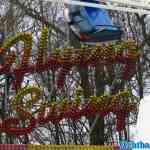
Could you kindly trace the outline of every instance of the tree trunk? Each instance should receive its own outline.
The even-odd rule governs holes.
[[[99,118],[96,123],[90,135],[90,144],[93,145],[103,145],[104,143],[104,119],[100,117]],[[84,68],[83,67],[79,67],[78,69],[81,79],[81,87],[83,88],[84,92],[84,97],[86,98],[92,95],[92,90],[91,90],[89,81],[88,76],[88,67]],[[103,68],[97,67],[96,67],[95,71],[95,75],[96,91],[96,95],[98,96],[103,94],[104,92],[104,88],[105,86],[104,81],[104,77]],[[74,33],[70,32],[72,33],[70,37],[71,40],[70,41],[71,45],[75,47],[75,48],[79,48],[80,47],[80,43],[77,39],[73,34]],[[93,125],[93,123],[95,119],[95,117],[91,118],[88,118],[89,122],[90,129]],[[102,74],[101,72],[102,70]]]

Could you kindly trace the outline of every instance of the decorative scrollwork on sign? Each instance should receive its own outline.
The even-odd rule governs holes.
[[[31,109],[36,102],[38,102],[42,95],[42,93],[41,89],[37,87],[32,87],[32,86],[30,87],[21,89],[18,93],[14,98],[11,103],[11,106],[13,109],[14,110],[20,115],[23,117],[27,118],[31,118],[34,116],[30,113],[32,112],[28,112],[24,109]],[[29,97],[29,94],[32,94],[31,99],[30,98],[27,102],[26,100],[24,107],[23,104],[23,97],[28,95]],[[37,111],[39,110],[34,110]],[[33,95],[34,93],[34,97]]]
[[[2,55],[6,55],[6,53],[7,49],[11,47],[11,46],[21,40],[23,40],[25,44],[24,51],[24,53],[21,64],[20,66],[13,69],[11,67],[16,57],[15,53],[13,52],[8,55],[7,56],[4,62],[4,64],[0,70],[0,74],[12,74],[15,78],[15,89],[18,90],[21,86],[21,84],[23,80],[23,78],[26,73],[31,74],[36,73],[34,72],[40,73],[49,70],[56,71],[60,70],[59,71],[57,79],[57,84],[58,88],[62,88],[63,87],[66,76],[70,71],[72,67],[81,66],[94,66],[92,67],[99,65],[110,65],[119,63],[124,65],[124,69],[123,73],[122,78],[126,80],[129,80],[135,72],[136,68],[136,63],[139,58],[141,54],[140,55],[139,49],[134,41],[131,40],[124,42],[115,45],[111,43],[101,46],[103,45],[98,44],[94,46],[82,46],[80,49],[66,48],[64,50],[54,49],[46,61],[43,56],[44,56],[45,51],[48,38],[48,30],[49,29],[45,28],[42,30],[40,41],[39,42],[37,58],[36,63],[32,65],[29,62],[32,45],[32,35],[28,33],[20,33],[17,35],[8,39],[4,44],[2,48],[0,48],[0,54]]]
[[[141,55],[138,47],[134,41],[130,40],[116,44],[109,43],[105,45],[98,44],[93,46],[82,46],[78,49],[70,48],[66,48],[63,50],[57,49],[53,49],[47,58],[48,59],[44,59],[44,55],[47,55],[46,50],[48,38],[48,28],[44,28],[41,33],[41,37],[39,43],[37,57],[35,64],[30,64],[30,58],[32,46],[32,35],[29,33],[20,33],[15,36],[10,38],[4,42],[3,47],[0,48],[0,55],[4,57],[4,60],[1,65],[0,71],[0,75],[4,74],[13,76],[14,80],[13,84],[17,93],[10,105],[12,109],[18,115],[15,117],[9,117],[4,119],[0,124],[0,131],[4,132],[11,135],[18,136],[25,135],[32,132],[34,128],[40,124],[44,125],[50,122],[57,123],[65,118],[69,118],[74,120],[74,121],[79,119],[83,116],[87,117],[92,117],[99,113],[103,118],[111,112],[115,115],[117,120],[116,125],[117,130],[120,131],[124,128],[125,124],[125,119],[129,114],[131,112],[135,112],[137,104],[132,100],[130,92],[126,91],[122,91],[117,94],[113,95],[105,95],[97,97],[93,96],[88,97],[82,104],[79,94],[83,93],[77,92],[75,99],[72,101],[66,98],[61,100],[58,104],[57,101],[49,103],[42,99],[42,90],[37,87],[26,87],[21,89],[21,85],[25,75],[26,74],[42,73],[42,72],[50,70],[55,73],[57,71],[57,88],[63,88],[65,81],[66,77],[69,73],[73,67],[85,67],[89,66],[91,67],[95,67],[99,65],[104,66],[110,66],[114,64],[122,64],[123,71],[122,75],[122,79],[128,80],[135,74],[136,68],[136,64],[139,59]],[[7,52],[10,47],[20,41],[24,41],[24,53],[22,57],[21,62],[18,66],[14,67],[13,65],[17,56],[16,52],[13,51]],[[20,122],[23,122],[28,125],[24,128],[19,128]],[[35,108],[34,111],[31,111],[32,107],[37,103],[41,106]],[[24,100],[25,96],[28,100]]]
[[[11,117],[4,119],[0,125],[0,130],[9,134],[16,136],[24,135],[32,132],[33,129],[39,124],[45,125],[46,124],[50,122],[54,123],[58,123],[60,121],[65,118],[69,118],[75,120],[73,121],[80,119],[82,116],[89,117],[95,116],[98,112],[103,118],[111,112],[115,114],[117,119],[117,123],[116,126],[118,131],[121,131],[124,127],[125,123],[125,119],[128,115],[130,112],[134,112],[136,109],[136,105],[137,105],[132,99],[130,92],[126,91],[122,91],[115,95],[105,95],[97,97],[95,96],[91,96],[84,101],[85,102],[81,104],[80,96],[77,94],[73,102],[66,98],[61,100],[59,103],[55,102],[50,103],[52,104],[45,103],[41,103],[39,108],[35,108],[35,113],[30,113],[32,112],[26,111],[33,107],[33,104],[37,103],[41,97],[42,93],[42,91],[37,87],[26,87],[19,91],[18,93],[12,101],[11,104],[12,109],[18,114],[18,117]],[[19,125],[20,120],[21,121],[25,121],[29,124],[28,125],[27,127],[22,129],[22,128],[13,127],[13,128],[10,126]],[[29,94],[33,94],[34,92],[34,96],[31,99],[26,101],[24,107],[22,101],[24,96],[29,96]]]
[[[13,46],[15,44],[20,41],[23,41],[24,43],[24,54],[23,54],[21,62],[19,66],[17,66],[15,74],[15,81],[14,85],[16,89],[19,89],[21,87],[21,83],[23,80],[25,72],[26,74],[25,69],[28,65],[30,57],[30,55],[32,47],[32,35],[29,33],[18,33],[16,36],[8,38],[4,43],[2,49],[1,47],[0,55],[6,55],[7,50]],[[11,52],[8,56],[7,54],[6,61],[5,59],[4,64],[0,71],[0,73],[3,73],[8,74],[8,73],[11,69],[11,67],[13,63],[14,61],[15,63],[16,54],[15,52]],[[17,71],[18,70],[20,71]]]

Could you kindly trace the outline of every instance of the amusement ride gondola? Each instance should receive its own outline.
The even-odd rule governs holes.
[[[68,22],[69,26],[78,39],[83,43],[94,44],[97,42],[104,42],[118,40],[120,41],[122,36],[123,32],[122,28],[119,26],[114,24],[107,10],[115,10],[125,12],[135,13],[142,14],[150,14],[150,6],[148,1],[146,2],[141,0],[137,1],[126,0],[122,1],[116,0],[57,0],[52,2],[62,2],[66,4],[65,6],[66,6],[64,11],[66,21]],[[53,1],[51,0],[44,0],[47,1]]]
[[[73,32],[78,38],[81,42],[86,43],[90,43],[103,42],[107,41],[120,40],[123,32],[119,26],[114,25],[108,13],[105,9],[95,8],[83,6],[69,5],[65,10],[65,16],[68,23]],[[85,2],[99,3],[98,1],[90,0],[81,0]]]

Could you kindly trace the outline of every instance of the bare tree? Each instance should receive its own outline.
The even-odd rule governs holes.
[[[135,15],[123,14],[115,12],[111,12],[111,15],[115,22],[120,25],[124,31],[123,41],[129,38],[133,38],[138,44],[141,50],[142,56],[137,65],[137,71],[130,81],[126,82],[118,80],[118,66],[109,66],[85,67],[87,68],[80,67],[72,69],[66,79],[64,88],[60,90],[55,88],[57,74],[49,70],[39,74],[26,75],[23,83],[26,87],[31,84],[37,85],[43,89],[43,99],[59,101],[62,97],[66,97],[70,99],[74,99],[74,93],[80,85],[83,89],[85,99],[92,95],[100,96],[106,92],[108,87],[110,88],[109,93],[111,94],[116,93],[121,89],[128,88],[132,91],[135,91],[139,98],[142,99],[148,85],[149,80],[145,79],[149,77],[149,50],[150,40],[148,24],[148,20],[146,21],[147,15],[140,16],[136,14]],[[64,47],[71,46],[78,48],[80,47],[80,43],[69,30],[69,27],[65,21],[63,14],[64,4],[55,4],[53,3],[34,0],[1,0],[0,7],[5,8],[0,17],[0,32],[1,36],[0,41],[0,46],[2,46],[5,38],[13,35],[17,32],[32,32],[34,38],[30,63],[34,63],[37,58],[38,48],[38,42],[40,37],[41,29],[46,25],[49,29],[48,43],[45,51],[44,52],[44,60],[46,61],[49,55],[53,52],[52,49],[60,48],[63,52]],[[126,128],[119,134],[117,133],[115,124],[116,120],[115,116],[111,114],[104,118],[100,116],[96,116],[91,118],[84,118],[76,122],[70,119],[66,119],[56,124],[49,123],[47,126],[40,126],[34,130],[31,134],[22,138],[16,138],[1,133],[0,140],[1,143],[29,143],[52,144],[85,144],[89,143],[99,145],[117,142],[124,139],[129,141],[130,135],[129,126],[136,123],[137,111],[135,114],[131,114],[130,117],[126,118]],[[8,116],[12,115],[12,113],[9,109],[10,98],[16,94],[11,88],[13,77],[2,75],[0,77],[1,84],[0,91],[4,92],[2,99],[0,116],[1,120]],[[21,64],[20,58],[23,52],[22,43],[20,42],[13,46],[13,47],[17,53],[17,58],[16,65]],[[0,60],[3,62],[3,56]],[[8,53],[12,50],[10,49]]]

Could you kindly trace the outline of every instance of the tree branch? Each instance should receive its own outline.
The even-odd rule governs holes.
[[[31,8],[29,8],[22,3],[18,0],[11,0],[13,1],[9,1],[11,2],[18,6],[29,16],[33,18],[38,20],[43,23],[47,26],[51,28],[62,35],[62,36],[66,36],[66,34],[60,29],[53,24],[52,24],[42,16],[41,17],[40,13],[35,10],[34,10]]]

